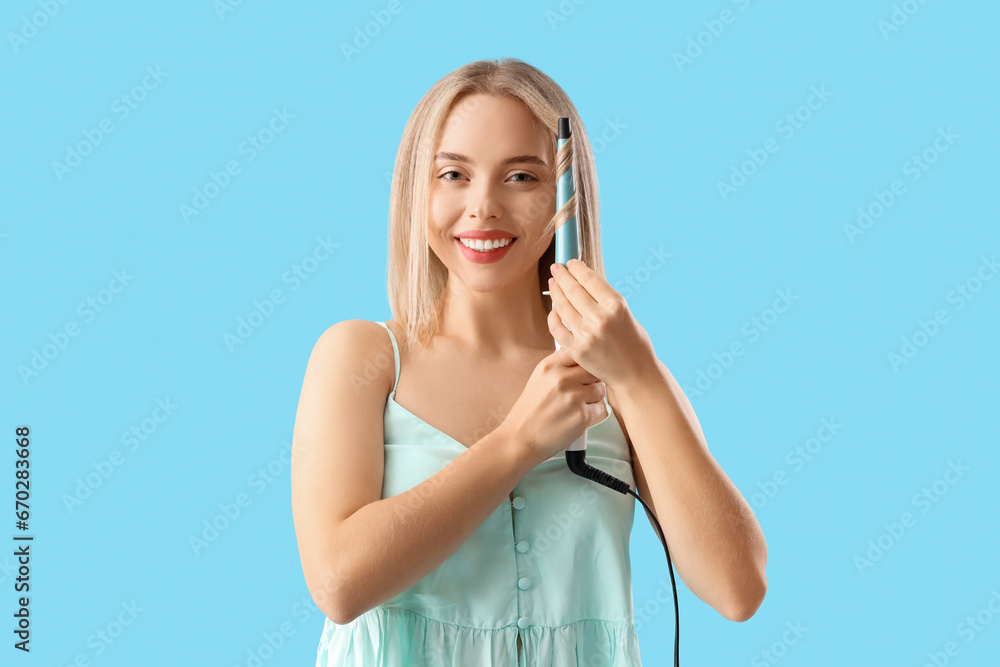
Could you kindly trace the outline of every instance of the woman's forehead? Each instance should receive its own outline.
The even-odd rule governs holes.
[[[478,157],[499,156],[505,157],[519,155],[534,154],[548,161],[552,140],[549,133],[523,103],[513,98],[475,94],[464,97],[454,104],[446,119],[435,155],[441,152],[462,154],[474,160]]]

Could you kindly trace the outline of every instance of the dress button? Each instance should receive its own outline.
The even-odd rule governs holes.
[[[516,543],[516,547],[518,552],[523,553],[527,552],[529,548],[528,542],[522,540]]]
[[[522,577],[518,582],[518,587],[522,590],[528,590],[531,586],[531,580],[526,577]]]
[[[524,508],[525,504],[525,500],[522,496],[518,496],[513,499],[512,503],[514,508],[518,510]]]
[[[517,623],[518,628],[522,629],[526,629],[529,625],[529,620],[525,617],[520,617]]]

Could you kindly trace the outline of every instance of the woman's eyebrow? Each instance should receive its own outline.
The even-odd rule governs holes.
[[[548,163],[539,157],[532,155],[519,155],[506,158],[500,163],[504,165],[518,163],[536,164],[541,166],[548,167]],[[442,160],[458,162],[462,162],[470,164],[475,163],[469,158],[461,154],[442,151],[435,156],[435,160]]]

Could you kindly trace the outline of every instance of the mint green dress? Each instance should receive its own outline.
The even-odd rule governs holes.
[[[636,500],[571,473],[562,452],[538,465],[521,479],[512,493],[447,560],[415,585],[342,626],[326,618],[317,653],[316,667],[641,667],[632,596],[629,544]],[[389,332],[394,350],[395,380],[384,411],[384,476],[382,499],[405,492],[437,473],[466,450],[465,446],[417,417],[393,400],[399,375],[399,357],[396,339],[383,322],[378,322]],[[586,461],[635,487],[629,447],[610,405],[608,418],[589,428]],[[517,645],[518,634],[523,644],[519,661]]]

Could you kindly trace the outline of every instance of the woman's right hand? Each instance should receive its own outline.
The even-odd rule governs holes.
[[[606,385],[576,363],[565,349],[560,348],[541,360],[534,369],[522,392],[500,427],[530,451],[536,465],[558,454],[566,449],[590,427],[600,422],[609,415],[604,401]]]

